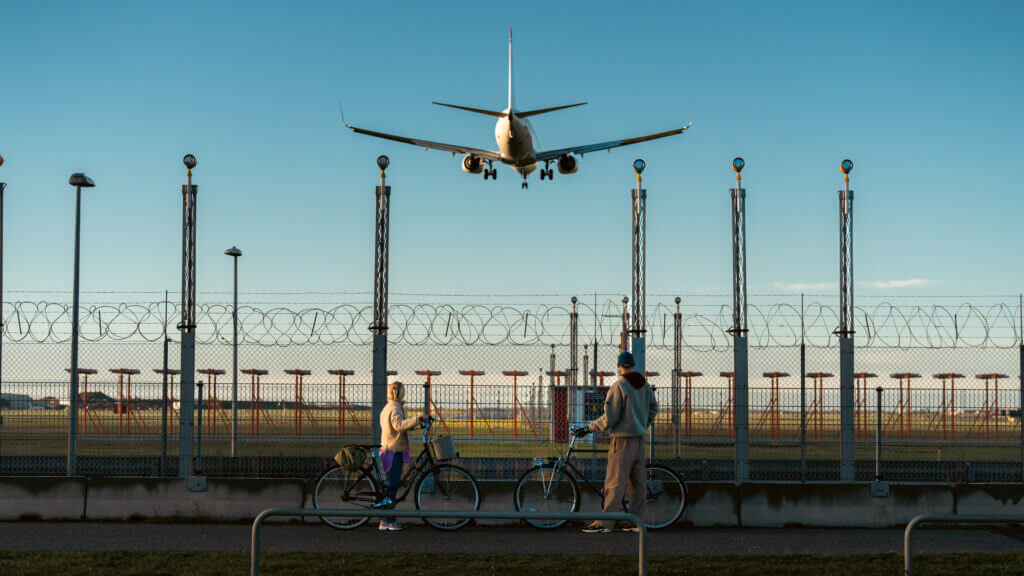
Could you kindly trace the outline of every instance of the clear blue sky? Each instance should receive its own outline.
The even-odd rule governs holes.
[[[639,155],[647,160],[650,293],[728,292],[730,284],[729,163],[736,154],[747,160],[749,281],[751,292],[831,291],[836,282],[838,161],[854,159],[856,274],[859,294],[1008,294],[1024,289],[1020,260],[1022,200],[1014,168],[1023,152],[1020,3],[573,3],[439,3],[8,2],[0,18],[0,181],[5,181],[5,290],[70,290],[74,205],[68,174],[83,170],[99,184],[84,197],[82,290],[178,290],[180,271],[182,154],[199,156],[199,293],[230,290],[230,259],[222,251],[234,244],[243,249],[241,280],[245,292],[364,291],[371,290],[374,157],[385,152],[392,160],[392,291],[399,292],[629,293],[630,162]],[[430,105],[431,99],[491,109],[504,107],[507,27],[514,27],[518,106],[523,109],[589,101],[590,105],[532,119],[544,149],[644,134],[679,126],[695,111],[694,128],[683,136],[584,157],[579,173],[520,188],[517,175],[502,167],[496,183],[465,173],[450,155],[352,134],[339,123],[338,100],[344,101],[348,121],[373,129],[493,149],[493,119]]]

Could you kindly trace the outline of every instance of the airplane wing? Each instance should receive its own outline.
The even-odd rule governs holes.
[[[386,139],[422,147],[426,149],[435,149],[450,152],[453,154],[471,154],[485,160],[500,161],[501,157],[500,152],[480,149],[464,146],[443,143],[411,138],[364,129],[350,125],[345,120],[342,110],[342,120],[346,127],[357,133],[363,134],[379,138]]]
[[[536,155],[538,161],[546,161],[555,159],[568,154],[578,154],[582,156],[587,153],[619,147],[657,139],[683,133],[692,126],[692,122],[681,128],[668,131],[631,138],[611,141],[595,144],[571,147],[553,150],[539,152]]]

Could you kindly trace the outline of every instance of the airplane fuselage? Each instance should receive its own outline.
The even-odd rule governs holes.
[[[501,162],[510,165],[521,175],[525,177],[536,169],[537,163],[534,139],[532,127],[527,119],[521,119],[515,116],[516,109],[505,108],[506,116],[499,118],[495,127],[495,137],[501,156]]]

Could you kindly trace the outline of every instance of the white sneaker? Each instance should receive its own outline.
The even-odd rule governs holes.
[[[391,520],[391,531],[400,531],[405,529],[405,526],[396,518]]]

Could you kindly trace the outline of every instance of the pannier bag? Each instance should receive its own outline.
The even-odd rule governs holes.
[[[359,447],[355,444],[350,444],[344,446],[340,451],[335,454],[334,459],[337,464],[348,471],[358,471],[364,463],[368,455],[368,451]]]

